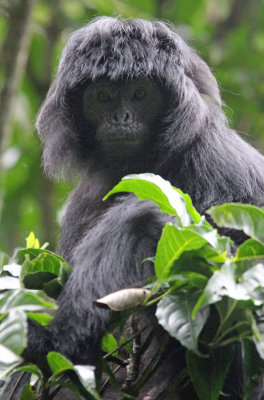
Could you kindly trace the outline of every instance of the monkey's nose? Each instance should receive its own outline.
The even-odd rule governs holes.
[[[122,124],[127,123],[127,124],[132,122],[132,114],[130,112],[126,111],[121,111],[123,112],[116,112],[113,117],[112,122],[115,124]]]

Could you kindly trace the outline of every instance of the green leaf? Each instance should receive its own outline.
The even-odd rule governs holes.
[[[16,290],[10,290],[0,295],[0,314],[4,314],[14,310],[35,311],[49,309],[55,309],[57,308],[56,304],[47,301],[43,299],[43,294],[40,292],[34,292],[34,293],[24,289],[20,289]]]
[[[255,343],[251,340],[243,340],[241,344],[242,346],[242,358],[248,380],[247,385],[244,396],[247,400],[253,389],[260,385],[259,383],[264,371],[264,362],[257,350]]]
[[[191,225],[185,228],[187,230],[196,234],[206,240],[213,248],[217,248],[218,246],[218,242],[219,236],[216,229],[214,229],[206,224],[207,225]]]
[[[264,245],[260,243],[254,239],[250,238],[241,244],[237,249],[236,258],[235,256],[235,261],[251,258],[255,259],[256,258],[264,258]]]
[[[71,370],[75,372],[80,382],[87,392],[91,395],[94,400],[100,400],[100,396],[95,389],[96,386],[95,381],[95,374],[94,376],[95,367],[93,366],[74,365],[65,357],[59,353],[55,352],[50,352],[47,357],[48,363],[50,367],[53,374],[49,379],[49,383],[56,382],[58,376],[68,370]]]
[[[211,350],[209,358],[201,358],[189,351],[187,351],[187,365],[190,376],[200,400],[217,400],[219,397],[227,374],[234,357],[234,347],[226,346],[227,347]]]
[[[255,343],[251,340],[246,339],[242,341],[242,352],[243,364],[245,367],[247,373],[247,377],[255,381],[257,377],[260,378],[264,371],[264,361],[261,357],[258,351],[257,351]]]
[[[60,278],[57,278],[50,280],[44,284],[43,285],[43,289],[48,296],[52,298],[57,299],[63,288],[63,284],[61,279]]]
[[[0,344],[11,351],[17,355],[20,355],[26,346],[27,342],[26,340],[27,332],[27,328],[26,315],[23,311],[17,310],[9,313],[9,315],[1,322],[0,327]],[[4,353],[3,348],[0,353],[0,362],[8,363],[6,356]]]
[[[28,313],[27,315],[31,320],[35,321],[39,324],[43,326],[48,326],[51,321],[52,321],[53,317],[53,316],[45,314],[37,313]]]
[[[179,189],[174,188],[169,182],[157,175],[148,173],[146,174],[135,174],[124,177],[121,182],[114,187],[104,198],[104,200],[114,193],[123,192],[134,192],[140,200],[150,200],[159,206],[162,211],[168,214],[177,216],[180,222],[184,227],[192,223],[191,218],[195,223],[199,223],[200,219],[200,215],[193,206],[189,195],[185,194]]]
[[[76,365],[75,364],[74,369],[80,381],[83,386],[87,391],[89,393],[93,396],[94,399],[99,400],[100,400],[100,396],[99,395],[95,390],[96,385],[95,378],[95,367],[93,366]]]
[[[192,312],[193,308],[196,303],[200,293],[196,291],[191,291],[183,292],[183,291],[176,294],[167,296],[160,301],[157,306],[156,314],[159,324],[163,326],[164,329],[168,331],[171,336],[175,338],[185,347],[199,354],[198,347],[198,338],[200,333],[204,326],[209,315],[209,308],[205,308],[197,313],[195,319],[192,318]]]
[[[104,352],[109,353],[116,349],[118,346],[118,344],[116,340],[112,334],[106,333],[103,337],[101,343],[101,347]]]
[[[208,222],[205,218],[205,216],[202,216],[200,220],[199,224],[191,225],[187,227],[186,228],[204,237],[213,248],[212,249],[217,251],[218,255],[225,254],[230,254],[231,257],[231,249],[233,242],[229,237],[221,236],[220,235],[214,227],[208,223]]]
[[[257,328],[259,328],[259,324],[258,326],[254,326],[254,335],[252,338],[253,341],[256,349],[260,358],[263,360],[264,360],[264,336],[262,331]]]
[[[33,364],[29,364],[16,368],[16,372],[27,372],[31,374],[36,376],[42,380],[43,380],[43,374],[41,370],[37,365]]]
[[[226,262],[220,270],[215,271],[211,278],[209,279],[207,284],[205,288],[193,310],[193,317],[195,316],[198,310],[207,305],[216,303],[221,300],[223,296],[227,296],[237,300],[247,300],[251,299],[244,287],[237,285],[235,273],[236,269],[236,264],[227,260]]]
[[[240,288],[245,291],[257,307],[258,306],[263,305],[264,301],[264,263],[259,263],[255,265],[256,266],[250,268],[243,274],[241,279],[237,287]]]
[[[218,226],[240,230],[243,230],[245,234],[264,244],[264,209],[251,205],[247,204],[231,203],[227,203],[217,206],[211,207],[207,212],[214,220]]]
[[[186,272],[183,274],[171,275],[164,283],[162,286],[162,281],[160,281],[161,285],[158,286],[164,291],[168,290],[168,286],[169,287],[174,291],[184,288],[188,289],[189,288],[198,288],[203,290],[207,282],[207,278],[203,275],[199,273],[195,272]],[[155,284],[155,290],[156,288],[157,284],[156,286]]]
[[[73,364],[65,357],[59,353],[57,352],[51,351],[53,352],[49,352],[47,356],[47,360],[50,368],[54,376],[55,375],[59,374],[62,372],[69,370],[73,370],[74,368]]]
[[[243,273],[254,267],[260,263],[264,263],[264,245],[263,245],[254,239],[250,238],[243,243],[237,248],[237,252],[234,260],[237,266],[237,275],[238,279],[241,279]]]
[[[17,251],[17,258],[22,265],[21,280],[26,288],[35,289],[43,289],[48,295],[52,295],[52,297],[57,298],[62,288],[72,271],[72,267],[63,260],[62,258],[47,250],[39,249],[26,249]]]
[[[52,280],[56,277],[56,275],[52,273],[44,271],[40,272],[32,273],[26,273],[25,275],[24,271],[23,271],[21,276],[23,284],[25,288],[35,290],[39,289],[43,289],[44,285],[48,282]],[[30,264],[33,265],[29,262],[25,262],[24,265],[26,266],[27,270]]]
[[[203,237],[200,233],[187,229],[182,229],[170,224],[166,224],[162,232],[161,238],[158,243],[157,250],[154,267],[156,275],[158,279],[166,279],[170,274],[171,269],[175,261],[180,257],[183,252],[201,248],[204,244],[208,243],[207,236]]]
[[[218,321],[218,327],[216,335],[214,337],[213,341],[218,347],[222,346],[226,346],[228,343],[239,342],[244,338],[247,338],[253,334],[254,321],[254,317],[252,312],[248,306],[248,302],[244,302],[231,299],[225,296],[221,301],[216,304],[215,307],[220,317],[220,321]]]
[[[61,257],[50,251],[45,249],[40,249],[29,248],[25,249],[21,249],[17,251],[15,256],[18,261],[18,263],[22,265],[25,260],[28,260],[32,261],[38,257],[41,261],[40,265],[46,258],[48,266],[46,270],[47,270],[51,272],[56,273],[56,271],[59,271],[60,265],[60,263],[66,263],[64,259]],[[40,271],[44,269],[43,268],[41,264],[40,267]]]

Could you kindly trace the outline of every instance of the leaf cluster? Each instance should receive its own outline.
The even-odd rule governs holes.
[[[245,394],[245,400],[255,386],[263,372],[263,343],[264,267],[264,209],[255,206],[235,203],[229,203],[213,207],[207,211],[217,226],[243,231],[249,238],[237,248],[228,237],[220,236],[217,230],[202,216],[193,207],[190,197],[160,177],[150,174],[126,176],[109,194],[120,192],[133,192],[142,200],[151,200],[159,207],[161,211],[176,217],[176,223],[167,223],[163,230],[153,262],[156,277],[148,287],[152,292],[145,306],[156,304],[156,317],[165,330],[186,348],[188,374],[201,400],[217,400],[223,389],[223,385],[235,355],[235,350],[238,342],[242,347],[242,357],[249,379]]]
[[[218,226],[243,231],[249,238],[236,248],[230,238],[222,236],[193,206],[190,197],[160,177],[151,174],[128,175],[105,196],[120,192],[133,192],[142,200],[152,200],[164,213],[175,216],[175,223],[167,222],[158,243],[156,255],[148,260],[153,260],[155,275],[143,290],[148,294],[143,296],[140,289],[117,292],[104,300],[104,304],[126,312],[114,313],[121,316],[114,325],[121,331],[128,316],[140,309],[156,305],[156,316],[159,324],[186,349],[187,375],[192,382],[199,398],[203,400],[217,400],[225,391],[224,383],[239,344],[242,349],[242,361],[249,379],[243,398],[248,398],[264,371],[263,307],[264,303],[264,209],[249,205],[229,203],[210,208],[207,212]],[[118,350],[123,347],[131,356],[135,355],[134,345],[138,332],[129,337],[124,335],[117,341],[110,332],[103,337],[102,350],[106,353],[102,359],[102,369],[109,378],[102,384],[98,378],[96,386],[93,366],[76,366],[56,351],[49,353],[47,359],[52,374],[47,379],[36,365],[25,364],[22,355],[26,347],[27,329],[27,317],[46,327],[53,318],[52,314],[56,308],[56,299],[71,272],[71,267],[60,257],[45,249],[46,245],[41,247],[32,233],[27,240],[27,249],[17,249],[14,257],[8,263],[6,255],[1,255],[2,266],[0,277],[0,367],[5,376],[14,371],[31,374],[34,378],[23,390],[22,398],[33,399],[50,390],[55,393],[61,386],[65,386],[74,392],[78,398],[99,399],[98,390],[106,384],[118,385],[109,361],[123,368],[125,363],[118,359]]]
[[[56,300],[72,269],[61,257],[45,249],[46,244],[40,248],[38,240],[32,232],[27,239],[27,248],[17,250],[8,264],[3,265],[6,261],[6,256],[2,255],[2,262],[0,280],[0,369],[2,380],[5,375],[9,376],[15,372],[20,372],[21,376],[27,374],[31,376],[30,383],[24,386],[21,396],[21,400],[32,400],[44,397],[51,392],[53,396],[62,387],[66,387],[76,394],[77,399],[83,395],[88,399],[101,399],[95,388],[94,367],[74,365],[59,353],[51,351],[47,356],[47,361],[52,374],[47,378],[37,365],[29,364],[24,362],[22,353],[27,346],[27,318],[31,319],[45,327],[49,324],[53,318],[52,313],[57,309]],[[6,388],[4,384],[2,391]]]

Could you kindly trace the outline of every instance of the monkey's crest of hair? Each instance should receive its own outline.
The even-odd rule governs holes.
[[[208,73],[208,77],[212,82],[205,82],[205,78],[200,82],[195,82],[201,92],[211,96],[220,102],[217,84],[207,66],[183,40],[168,26],[164,22],[156,21],[151,22],[139,19],[126,20],[107,17],[102,17],[93,20],[86,26],[73,33],[63,51],[59,68],[57,84],[62,90],[66,87],[72,89],[83,79],[95,80],[101,77],[107,78],[112,81],[136,78],[140,76],[153,77],[161,80],[165,78],[167,85],[177,85],[177,79],[182,79],[182,74],[196,77],[199,64],[204,74]]]

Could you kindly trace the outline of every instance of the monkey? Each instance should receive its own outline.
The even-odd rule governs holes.
[[[112,196],[103,203],[102,198],[126,174],[150,172],[159,175],[190,195],[197,210],[202,214],[211,206],[229,201],[264,205],[264,157],[229,128],[224,112],[217,82],[207,65],[187,43],[178,35],[173,27],[160,21],[99,17],[71,35],[62,53],[57,74],[37,117],[36,127],[43,145],[43,162],[46,173],[51,177],[66,179],[79,176],[79,182],[69,198],[61,229],[60,242],[60,254],[73,266],[73,270],[58,300],[58,310],[46,334],[32,322],[29,326],[28,353],[33,361],[38,361],[50,350],[59,351],[75,363],[97,365],[99,343],[111,320],[112,312],[95,307],[93,301],[117,290],[142,284],[153,275],[153,265],[149,260],[142,265],[142,260],[154,255],[163,227],[172,217],[162,213],[157,206],[147,201],[143,202],[131,193]],[[185,366],[184,349],[163,361],[152,378],[138,395],[137,399],[152,398],[172,382]],[[246,380],[239,348],[237,355],[223,391],[234,400],[242,398]],[[148,358],[160,344],[159,337],[165,333],[158,326],[152,343],[149,348]],[[221,231],[228,234],[237,245],[246,239],[240,231]],[[175,398],[198,399],[194,389],[176,394]],[[262,400],[264,392],[262,386],[251,396],[252,400]],[[154,322],[154,315],[151,311],[143,317]],[[179,349],[179,344],[172,340],[171,348]]]

